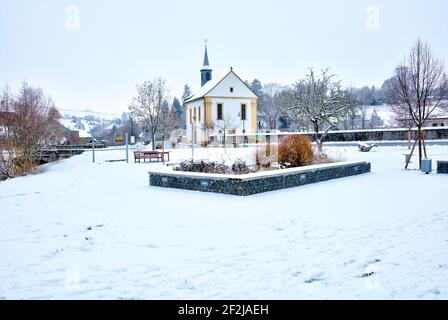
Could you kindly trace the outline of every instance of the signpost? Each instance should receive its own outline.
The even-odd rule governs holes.
[[[125,138],[121,135],[115,135],[114,139],[115,143],[123,143],[124,139]]]
[[[95,140],[92,136],[92,162],[95,163],[95,147],[94,142]]]
[[[191,138],[192,154],[192,160],[194,160],[194,129],[193,124],[194,124],[196,120],[196,116],[193,116],[193,120],[194,121],[190,122],[191,126]]]
[[[129,147],[128,138],[128,134],[126,131],[125,136],[126,152],[126,163],[130,162],[129,161]]]

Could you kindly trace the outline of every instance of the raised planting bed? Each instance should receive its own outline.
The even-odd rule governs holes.
[[[288,188],[360,174],[370,172],[372,166],[367,162],[342,162],[329,164],[315,165],[302,167],[267,171],[240,175],[214,174],[176,171],[149,171],[149,185],[160,187],[219,193],[242,196],[246,196],[260,193]]]

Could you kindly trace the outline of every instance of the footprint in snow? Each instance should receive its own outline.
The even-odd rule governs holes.
[[[95,225],[95,228],[100,228],[104,226],[104,224],[99,224]],[[90,226],[85,229],[89,231],[93,230],[93,228],[94,227]]]
[[[323,272],[319,272],[315,274],[310,277],[306,280],[305,279],[304,283],[308,283],[309,284],[315,282],[321,281],[324,280],[323,277],[324,273]]]
[[[369,272],[367,272],[362,274],[360,277],[363,278],[369,277],[375,274],[377,274],[373,271]]]
[[[377,263],[381,261],[380,259],[372,259],[374,260],[367,261],[366,265],[365,263],[363,267],[366,268],[373,264]]]
[[[56,249],[51,251],[43,255],[43,259],[46,259],[44,260],[50,259],[54,257],[60,253],[64,251],[64,249],[62,248],[58,248]]]
[[[194,288],[194,286],[187,280],[185,280],[185,281],[177,286],[177,289],[186,290],[193,290]]]

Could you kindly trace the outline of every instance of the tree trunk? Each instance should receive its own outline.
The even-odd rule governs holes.
[[[224,130],[224,143],[225,155],[226,153],[226,134]]]
[[[315,142],[316,142],[318,148],[318,152],[322,152],[322,146],[323,142],[321,138],[319,138],[319,125],[316,123],[314,123],[315,138]]]
[[[425,141],[424,132],[422,129],[421,133],[421,137],[424,154],[424,157],[427,158],[426,144]]]
[[[422,152],[422,134],[421,127],[419,124],[418,129],[418,140],[419,156],[419,169],[421,169]]]
[[[411,128],[409,128],[408,131],[408,150],[412,149],[411,148]]]
[[[151,133],[152,148],[153,152],[155,149],[155,133]]]

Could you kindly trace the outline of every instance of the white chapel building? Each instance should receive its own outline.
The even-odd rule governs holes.
[[[225,129],[227,134],[234,134],[241,135],[255,133],[257,129],[257,96],[245,82],[240,79],[232,69],[223,77],[215,80],[212,77],[212,70],[209,63],[207,48],[205,45],[205,50],[203,66],[200,71],[201,75],[201,88],[191,96],[184,101],[184,105],[186,112],[186,131],[187,143],[191,143],[192,137],[195,144],[203,144],[209,142],[216,134],[221,133]]]

